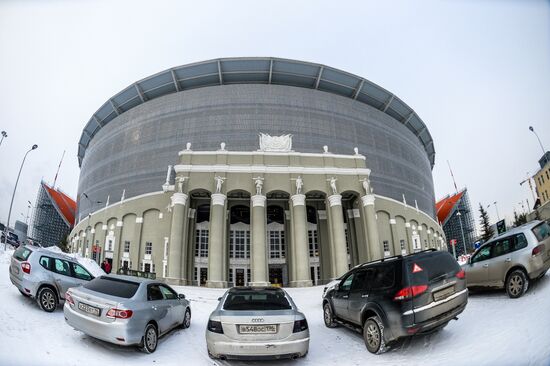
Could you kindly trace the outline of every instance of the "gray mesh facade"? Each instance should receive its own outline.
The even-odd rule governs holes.
[[[82,161],[79,185],[79,215],[83,216],[104,206],[95,201],[105,202],[108,195],[112,203],[120,198],[124,189],[126,198],[159,190],[165,180],[167,166],[177,162],[179,151],[185,148],[186,142],[192,142],[192,150],[218,150],[221,141],[226,142],[228,150],[238,151],[257,150],[260,132],[278,135],[289,133],[293,135],[293,149],[302,152],[322,152],[323,145],[327,145],[332,153],[352,154],[355,146],[367,157],[367,166],[372,170],[371,180],[375,193],[401,201],[404,194],[408,204],[418,203],[418,208],[434,217],[434,193],[429,156],[420,140],[406,125],[380,110],[352,99],[318,90],[282,85],[237,84],[205,87],[178,92],[147,101],[119,115],[101,128],[89,142]],[[80,196],[85,192],[90,200]]]

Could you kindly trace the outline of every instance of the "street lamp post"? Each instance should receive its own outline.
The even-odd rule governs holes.
[[[9,230],[9,226],[10,222],[12,208],[15,195],[18,183],[22,169],[28,153],[38,148],[38,145],[34,144],[25,154],[21,164],[15,185],[11,200],[8,216],[5,232],[4,249],[5,251],[7,247],[7,242]]]
[[[497,221],[500,221],[498,209],[497,205],[497,201],[496,201],[492,204],[494,204],[497,216]]]
[[[1,131],[1,135],[0,144],[1,146],[3,139],[7,137],[8,136],[6,132],[7,131]]]
[[[535,131],[533,127],[531,126],[529,126],[529,130],[534,133],[537,138],[542,150],[543,154],[544,156],[546,152],[538,135]]]
[[[462,239],[464,248],[464,255],[468,254],[467,253],[466,244],[464,234],[463,227],[461,219],[462,214],[458,210],[457,215],[459,218],[459,222],[461,230]]]

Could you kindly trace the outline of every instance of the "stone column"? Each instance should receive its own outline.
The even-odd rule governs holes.
[[[333,276],[332,273],[331,251],[328,226],[326,210],[317,210],[318,218],[318,236],[320,252],[320,261],[321,279],[322,283],[328,283]]]
[[[123,226],[118,227],[118,225],[114,231],[115,237],[113,252],[113,258],[112,273],[116,273],[120,267],[120,258],[124,243],[122,241],[122,236]],[[108,224],[102,225],[102,229],[104,232],[104,240],[106,240],[109,231]]]
[[[252,210],[251,219],[251,241],[251,259],[250,263],[251,269],[251,286],[269,286],[268,271],[268,267],[266,245],[266,211],[265,207],[266,203],[266,196],[262,195],[255,195],[251,197]]]
[[[220,288],[227,287],[227,283],[224,279],[224,275],[223,270],[224,266],[223,249],[225,241],[224,235],[225,215],[225,207],[226,195],[219,193],[214,193],[211,197],[211,208],[209,232],[208,269],[208,274],[207,287]]]
[[[293,236],[294,256],[292,263],[295,268],[295,274],[296,276],[290,284],[293,287],[301,287],[312,286],[312,281],[310,277],[309,260],[309,254],[307,230],[307,219],[305,203],[305,195],[301,194],[292,195],[291,197],[293,208],[292,227],[293,225]]]
[[[398,235],[396,221],[395,219],[389,219],[391,234],[393,246],[393,255],[401,255],[401,248]]]
[[[370,260],[375,260],[380,259],[383,257],[379,239],[378,231],[375,208],[374,209],[375,196],[372,194],[368,194],[361,197],[362,202],[365,221],[366,222],[368,243],[370,252]]]
[[[330,205],[331,214],[329,217],[329,223],[332,229],[332,236],[334,252],[335,266],[334,276],[337,278],[348,271],[348,265],[346,241],[343,212],[342,209],[342,196],[338,194],[328,196],[329,207]]]
[[[185,267],[185,261],[182,261],[182,252],[185,253],[184,248],[184,222],[186,219],[186,212],[185,208],[188,197],[185,193],[175,193],[171,197],[172,215],[170,234],[168,245],[168,271],[166,281],[170,284],[177,285],[182,284],[186,284],[186,279],[181,277],[181,276],[186,274]]]

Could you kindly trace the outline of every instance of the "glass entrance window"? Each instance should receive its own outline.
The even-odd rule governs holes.
[[[285,248],[284,235],[284,231],[268,231],[269,249],[270,258],[285,258]]]
[[[198,229],[196,231],[195,252],[195,256],[200,257],[204,257],[204,258],[208,257],[208,246],[209,230],[205,229]]]
[[[318,257],[319,255],[318,241],[318,237],[317,230],[308,230],[309,253],[310,258],[311,257]]]
[[[246,230],[231,230],[229,239],[230,243],[230,258],[250,258],[250,231]]]

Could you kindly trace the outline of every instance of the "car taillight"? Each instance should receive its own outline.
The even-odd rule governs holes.
[[[224,334],[222,325],[220,321],[217,321],[209,320],[207,327],[208,330],[215,333]]]
[[[106,315],[108,318],[123,319],[127,319],[131,317],[134,311],[130,310],[126,310],[122,309],[110,308]]]
[[[297,320],[294,322],[293,333],[295,333],[307,330],[308,328],[308,324],[306,319],[301,319],[303,320]]]
[[[464,269],[462,269],[456,274],[456,278],[463,279],[465,278],[465,273]]]
[[[74,305],[75,305],[74,301],[70,293],[70,292],[67,291],[65,294],[65,299],[69,304]]]
[[[27,262],[23,262],[22,264],[21,262],[21,268],[24,273],[30,274],[31,272],[31,264]]]
[[[532,255],[534,256],[539,254],[542,253],[545,247],[545,245],[543,244],[541,244],[537,246],[532,250]]]
[[[428,288],[428,286],[426,285],[419,285],[415,286],[412,286],[406,287],[398,291],[394,297],[394,300],[405,300],[410,299],[425,292]]]

